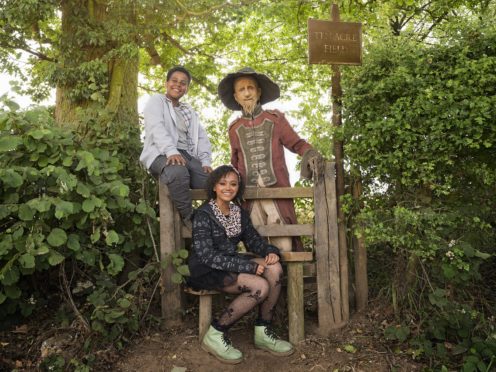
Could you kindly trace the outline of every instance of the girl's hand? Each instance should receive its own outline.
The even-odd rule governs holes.
[[[261,275],[263,274],[265,270],[265,266],[264,266],[260,264],[258,264],[256,272],[256,275]]]
[[[267,265],[271,265],[276,263],[279,262],[279,256],[277,254],[273,253],[269,253],[265,258],[265,262]]]

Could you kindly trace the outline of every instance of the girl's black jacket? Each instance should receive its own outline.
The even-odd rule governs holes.
[[[257,269],[258,264],[245,258],[247,257],[238,252],[237,246],[239,242],[243,242],[247,250],[263,258],[270,253],[274,253],[280,255],[278,248],[270,244],[261,237],[254,227],[247,212],[241,208],[241,231],[240,235],[229,238],[226,233],[224,228],[216,218],[212,210],[211,206],[205,203],[195,211],[193,219],[192,236],[192,247],[189,260],[190,277],[199,277],[215,269],[230,272],[255,274]]]

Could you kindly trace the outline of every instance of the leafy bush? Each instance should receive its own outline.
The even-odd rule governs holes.
[[[433,365],[445,364],[472,370],[489,370],[494,358],[494,308],[492,281],[483,282],[482,268],[490,264],[495,252],[496,200],[494,190],[496,175],[496,127],[493,122],[496,115],[496,30],[492,21],[478,19],[471,23],[466,20],[459,28],[443,30],[447,33],[437,35],[443,42],[428,44],[399,36],[386,38],[383,42],[369,47],[363,68],[345,71],[344,122],[345,147],[353,177],[360,176],[364,185],[363,208],[356,218],[362,224],[369,254],[390,260],[389,293],[399,326],[387,330],[386,337],[397,342],[409,342],[414,355],[429,358]],[[485,293],[493,297],[483,299]],[[383,252],[391,252],[388,258]]]
[[[103,336],[103,340],[120,342],[127,332],[135,332],[151,295],[146,293],[149,283],[158,281],[158,262],[146,263],[155,251],[149,233],[157,230],[156,214],[142,183],[149,178],[140,168],[136,157],[128,157],[139,150],[139,137],[108,140],[105,135],[94,130],[84,136],[56,126],[49,111],[40,107],[21,112],[15,103],[3,98],[4,108],[0,115],[0,283],[0,320],[18,311],[27,317],[38,304],[44,303],[45,296],[58,292],[71,304],[72,316],[88,334],[92,332]],[[60,289],[51,288],[60,283]]]

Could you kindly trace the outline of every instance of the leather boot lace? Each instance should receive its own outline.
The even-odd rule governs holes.
[[[264,333],[271,339],[275,341],[279,338],[278,337],[276,333],[273,329],[269,327],[265,327]]]
[[[232,347],[232,342],[226,333],[223,333],[222,338],[222,340],[226,347],[228,348]]]

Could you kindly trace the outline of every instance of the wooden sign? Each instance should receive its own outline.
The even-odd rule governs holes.
[[[362,65],[362,56],[361,23],[342,22],[308,19],[309,64]]]

